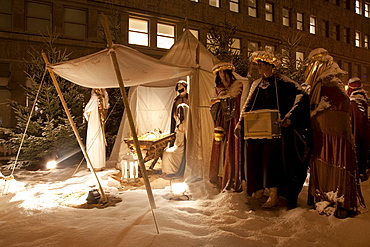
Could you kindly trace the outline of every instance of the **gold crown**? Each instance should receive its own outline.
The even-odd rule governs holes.
[[[251,57],[251,61],[255,62],[253,63],[258,63],[258,61],[261,61],[275,66],[279,66],[281,62],[272,52],[266,51],[256,51],[252,53]]]
[[[226,62],[221,62],[223,63],[220,63],[216,65],[212,68],[213,74],[218,74],[216,73],[222,70],[229,70],[233,71],[235,70],[235,66],[230,63]]]

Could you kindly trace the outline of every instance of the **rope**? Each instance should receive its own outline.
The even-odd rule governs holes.
[[[14,164],[12,170],[11,175],[9,176],[13,177],[14,171],[17,164],[18,159],[20,154],[21,149],[25,139],[26,133],[28,129],[31,119],[33,113],[35,108],[40,91],[44,81],[47,70],[45,68],[45,70],[36,95],[31,109],[27,123],[24,131],[22,137],[20,145],[18,149]],[[12,180],[8,180],[9,181],[9,185],[7,187],[7,181],[5,183],[3,191],[1,195],[5,194],[3,193],[7,194],[8,188],[9,190],[10,182]]]

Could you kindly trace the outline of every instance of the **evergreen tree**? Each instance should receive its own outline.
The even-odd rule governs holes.
[[[244,54],[240,53],[240,50],[234,49],[233,45],[235,41],[235,35],[238,28],[230,22],[226,21],[218,26],[211,25],[207,29],[207,41],[208,39],[207,49],[221,61],[226,62],[231,62],[236,68],[235,72],[242,76],[246,77],[248,75],[249,59],[248,54]]]
[[[79,151],[79,146],[68,120],[50,76],[46,71],[44,62],[40,53],[45,52],[51,64],[68,60],[69,55],[66,50],[62,51],[57,48],[54,43],[58,36],[50,34],[45,39],[42,51],[32,47],[29,53],[29,59],[27,62],[27,77],[30,84],[24,87],[29,104],[25,106],[15,101],[12,102],[12,107],[15,113],[17,121],[16,131],[12,139],[15,149],[18,150],[22,136],[26,127],[32,105],[38,92],[37,103],[31,118],[21,150],[19,160],[24,164],[37,169],[41,168],[46,158],[62,158],[67,156],[74,152]],[[80,133],[86,133],[83,117],[83,109],[86,98],[90,96],[90,90],[82,87],[58,77],[58,82],[68,106]]]

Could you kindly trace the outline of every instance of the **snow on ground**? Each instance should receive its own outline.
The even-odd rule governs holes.
[[[0,196],[0,246],[66,246],[70,247],[77,246],[121,246],[136,247],[159,246],[163,247],[176,246],[184,247],[191,246],[285,246],[357,246],[370,246],[370,212],[366,211],[354,218],[338,219],[332,216],[325,216],[306,206],[307,187],[304,187],[299,197],[299,208],[287,211],[284,206],[271,210],[265,210],[255,205],[247,205],[244,193],[218,193],[208,183],[201,181],[190,183],[187,194],[191,196],[190,200],[174,200],[170,188],[170,181],[154,175],[150,175],[156,209],[151,210],[148,197],[143,183],[131,184],[121,184],[116,178],[120,171],[113,169],[102,171],[97,173],[108,200],[106,206],[87,208],[86,203],[87,194],[96,184],[96,179],[86,168],[82,168],[72,177],[76,166],[48,171],[37,171],[15,170],[15,179],[10,181],[8,193]],[[361,184],[363,194],[368,205],[370,206],[370,180]],[[0,180],[0,193],[4,188],[5,180]],[[81,208],[73,207],[78,204],[85,204]]]

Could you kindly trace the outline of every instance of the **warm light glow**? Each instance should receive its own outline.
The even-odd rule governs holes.
[[[347,85],[345,85],[345,90],[347,91],[349,86]]]
[[[186,191],[188,187],[186,183],[175,183],[171,185],[171,189],[173,194],[176,195],[183,195]]]
[[[47,162],[46,167],[48,169],[55,169],[57,165],[57,162],[54,160]]]

